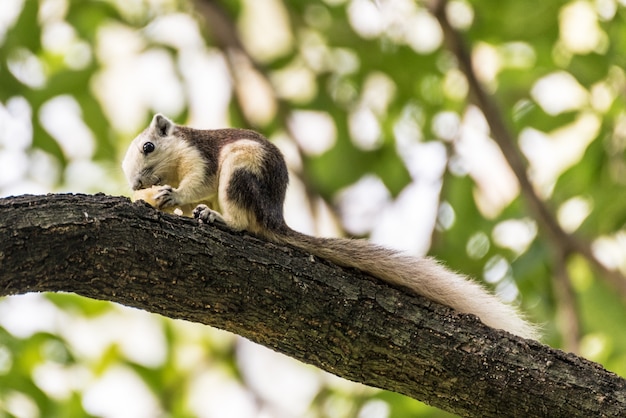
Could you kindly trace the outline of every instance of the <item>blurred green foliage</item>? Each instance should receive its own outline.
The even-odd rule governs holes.
[[[254,19],[245,19],[255,0],[204,1],[222,12],[222,25],[207,26],[195,4],[186,1],[46,0],[10,0],[17,12],[0,41],[0,131],[19,115],[15,111],[16,100],[26,100],[32,140],[21,150],[32,165],[17,179],[0,166],[0,191],[14,190],[1,179],[37,181],[33,174],[40,154],[56,168],[46,176],[54,178],[43,186],[54,190],[123,192],[124,186],[117,166],[130,137],[148,123],[153,111],[167,111],[160,102],[143,99],[139,124],[131,128],[118,126],[114,110],[104,100],[99,81],[112,65],[102,51],[112,28],[132,32],[140,41],[135,52],[166,51],[185,96],[184,107],[169,116],[184,124],[194,112],[192,101],[193,81],[185,75],[186,51],[173,40],[158,39],[149,29],[163,16],[193,15],[206,37],[199,50],[220,54],[230,74],[232,95],[227,104],[227,124],[256,129],[271,138],[286,135],[292,140],[300,135],[292,120],[295,111],[315,111],[331,120],[334,142],[320,152],[307,152],[306,144],[297,143],[302,166],[295,174],[305,183],[308,193],[337,208],[337,195],[368,174],[377,176],[394,200],[411,185],[422,181],[404,150],[418,144],[437,142],[446,152],[445,171],[440,179],[439,216],[433,221],[431,253],[451,267],[479,279],[490,278],[496,266],[505,271],[487,285],[504,294],[507,286],[532,320],[545,324],[545,343],[562,348],[568,327],[558,307],[570,303],[580,322],[579,351],[622,376],[626,375],[625,295],[620,295],[580,256],[566,260],[576,300],[562,301],[554,290],[554,244],[541,231],[513,181],[504,192],[513,194],[494,210],[485,210],[480,196],[493,185],[475,176],[475,166],[495,164],[492,159],[468,161],[459,144],[465,132],[482,121],[474,116],[467,82],[452,51],[447,49],[436,21],[421,1],[367,0],[265,1],[262,7],[283,12],[270,25],[285,29],[289,39],[279,52],[267,53],[253,41],[260,36]],[[625,224],[626,81],[624,47],[626,40],[626,8],[622,1],[540,1],[453,0],[448,3],[448,16],[472,53],[474,69],[503,112],[505,122],[529,160],[529,170],[546,205],[561,222],[567,202],[583,202],[583,210],[572,230],[618,267],[626,267]],[[20,335],[0,326],[0,416],[89,416],[84,399],[85,385],[70,385],[69,394],[55,397],[34,378],[43,364],[88,375],[86,387],[120,363],[135,372],[153,394],[165,416],[180,417],[194,416],[188,397],[195,370],[181,368],[176,357],[187,338],[175,321],[157,319],[167,344],[164,360],[155,366],[135,362],[113,341],[97,360],[81,355],[63,333],[46,330]],[[357,416],[378,399],[388,404],[390,416],[440,417],[446,414],[395,394],[323,384],[306,416]],[[69,97],[77,104],[80,118],[95,140],[95,149],[86,157],[105,173],[79,190],[73,180],[77,159],[43,121],[42,108],[58,97]],[[224,41],[229,36],[228,27],[240,36],[253,72],[270,85],[270,119],[257,118],[244,99],[243,83]],[[195,327],[201,351],[201,371],[216,367],[253,393],[239,367],[235,340]],[[539,80],[554,73],[572,75],[584,97],[560,112],[549,109],[537,88]],[[109,304],[53,294],[44,296],[60,313],[95,321],[120,309]],[[496,231],[511,235],[518,230],[502,228],[511,220],[530,227],[530,238],[519,250],[503,244]],[[539,174],[546,162],[539,157],[557,160],[572,147],[581,147],[581,153],[540,185]],[[295,92],[285,92],[279,74],[305,74]],[[568,18],[576,20],[587,31],[590,44],[577,43]],[[7,153],[12,146],[6,130],[0,133],[0,153]],[[62,47],[50,47],[55,29],[68,36]],[[588,115],[598,129],[575,124]],[[15,410],[28,411],[29,405],[38,413],[18,415]],[[479,136],[487,137],[489,129],[478,127]],[[120,95],[119,105],[132,98]],[[557,92],[567,98],[570,90]],[[544,142],[531,142],[539,135]]]

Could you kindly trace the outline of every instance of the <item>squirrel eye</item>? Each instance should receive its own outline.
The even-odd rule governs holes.
[[[146,155],[154,151],[155,149],[155,145],[151,142],[146,142],[143,146],[143,153]]]

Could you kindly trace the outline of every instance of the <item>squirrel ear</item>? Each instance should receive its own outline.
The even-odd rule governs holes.
[[[174,128],[174,123],[167,118],[161,114],[156,114],[153,119],[152,124],[157,132],[159,136],[165,137],[169,136],[172,132]]]

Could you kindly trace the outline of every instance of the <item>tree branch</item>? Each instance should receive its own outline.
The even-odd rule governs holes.
[[[355,271],[342,269],[294,249],[275,245],[244,234],[196,224],[195,220],[165,214],[142,204],[131,204],[127,199],[102,195],[47,195],[0,199],[0,296],[45,291],[66,291],[92,298],[113,301],[167,316],[222,328],[340,376],[372,386],[395,391],[463,416],[526,417],[623,416],[626,411],[626,381],[590,361],[487,327],[472,316],[457,314],[448,308],[394,288]]]

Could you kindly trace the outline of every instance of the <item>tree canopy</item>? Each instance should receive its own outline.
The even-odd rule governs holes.
[[[504,300],[519,304],[533,321],[543,324],[546,344],[587,357],[622,376],[626,375],[626,265],[625,226],[626,74],[626,6],[622,0],[497,2],[492,0],[331,0],[291,1],[269,0],[152,0],[134,1],[12,0],[0,3],[0,194],[5,195],[59,191],[128,194],[118,163],[128,143],[158,111],[179,122],[199,128],[246,127],[259,131],[279,145],[288,160],[292,181],[286,208],[287,221],[295,228],[311,234],[365,236],[381,244],[439,258],[450,267],[483,281]],[[237,398],[238,415],[385,416],[441,416],[439,412],[399,395],[346,384],[311,369],[293,366],[242,340],[220,332],[66,294],[42,294],[0,300],[0,411],[11,416],[125,416],[101,398],[115,383],[120,389],[116,396],[133,393],[144,407],[128,416],[154,416],[160,410],[174,416],[220,416],[220,405]],[[268,357],[279,364],[273,388],[263,378]],[[292,389],[291,404],[281,394]],[[199,396],[210,387],[213,397]]]

